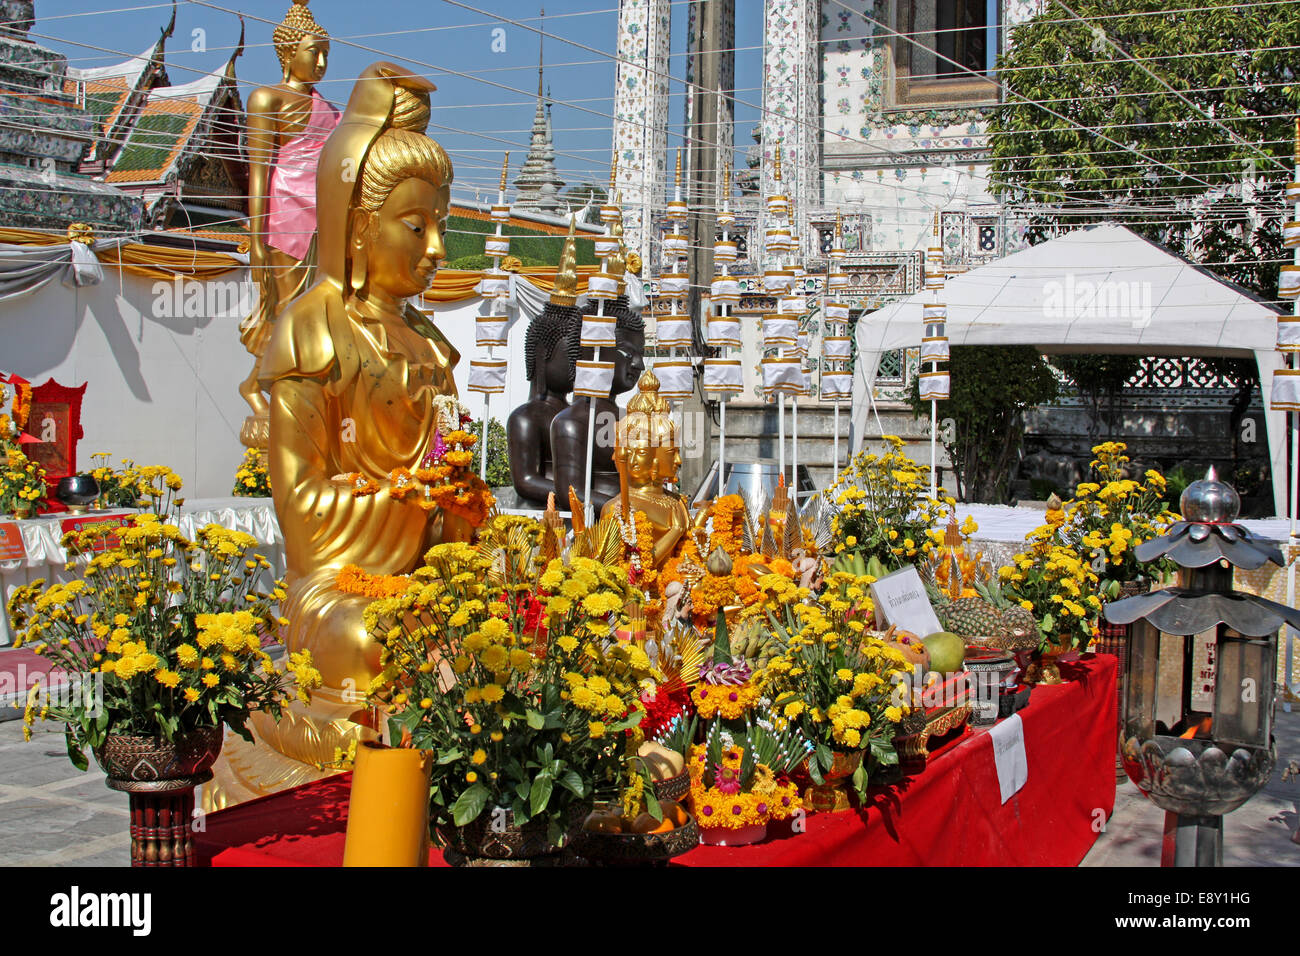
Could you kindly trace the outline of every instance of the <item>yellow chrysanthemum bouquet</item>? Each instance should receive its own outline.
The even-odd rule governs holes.
[[[935,547],[927,532],[940,525],[953,500],[940,501],[928,495],[928,474],[920,465],[902,452],[903,440],[896,436],[883,436],[889,448],[882,456],[868,451],[859,452],[825,493],[833,508],[832,529],[837,557],[832,569],[860,574],[892,571],[916,563],[929,555]]]
[[[3,458],[0,462],[0,514],[34,513],[46,496],[45,471],[39,463],[28,458],[17,444],[5,442],[0,444]]]
[[[87,766],[84,747],[99,748],[111,734],[173,739],[184,733],[224,725],[252,740],[245,726],[252,710],[266,710],[278,717],[283,704],[293,696],[305,700],[320,680],[308,653],[292,654],[282,667],[263,649],[263,638],[276,632],[279,622],[273,607],[285,595],[277,582],[267,591],[258,590],[270,562],[254,552],[256,538],[212,523],[199,530],[194,541],[184,538],[177,525],[145,512],[123,528],[100,524],[64,536],[69,571],[80,569],[80,576],[65,583],[34,582],[16,588],[7,604],[21,644],[29,644],[69,681],[62,689],[33,689],[27,705],[27,733],[36,718],[65,722],[69,757],[80,769]]]
[[[1126,445],[1109,441],[1091,449],[1096,457],[1091,463],[1096,480],[1079,484],[1073,500],[1048,509],[1045,523],[1026,537],[1027,549],[1000,571],[1006,593],[1037,616],[1043,645],[1085,649],[1095,633],[1095,624],[1103,602],[1115,598],[1122,584],[1174,568],[1167,558],[1153,564],[1139,564],[1133,552],[1140,543],[1162,534],[1165,526],[1178,519],[1163,499],[1166,481],[1160,473],[1149,469],[1141,482],[1125,477]]]
[[[271,497],[270,478],[264,452],[251,448],[246,451],[240,466],[236,472],[234,486],[232,492],[233,496],[252,497]]]
[[[109,508],[146,508],[157,514],[166,514],[183,503],[183,499],[175,496],[182,486],[182,479],[167,466],[137,466],[131,459],[121,458],[121,470],[109,465],[110,453],[96,453],[91,456],[95,466],[90,473],[100,486],[99,505]]]
[[[433,547],[402,593],[371,603],[365,618],[381,648],[382,671],[370,687],[372,702],[388,711],[391,739],[435,753],[430,810],[435,827],[462,827],[499,808],[509,811],[516,826],[544,821],[551,842],[557,846],[597,795],[616,800],[627,772],[628,731],[641,720],[640,690],[654,675],[644,650],[611,639],[615,628],[627,625],[627,605],[641,596],[628,582],[625,569],[580,557],[543,563],[534,559],[542,528],[536,521],[499,516],[488,522],[478,547],[456,542]]]
[[[770,591],[769,621],[785,647],[758,676],[761,689],[772,698],[775,712],[803,735],[814,747],[808,762],[808,773],[819,786],[834,764],[835,753],[862,752],[863,759],[851,781],[860,796],[864,794],[872,769],[897,764],[897,755],[892,744],[896,728],[907,712],[904,684],[911,671],[903,654],[869,632],[873,608],[867,589],[874,578],[835,571],[818,600],[809,600],[806,590],[760,579],[760,587]]]
[[[1166,480],[1158,471],[1148,469],[1140,481],[1125,477],[1126,445],[1120,442],[1109,442],[1093,447],[1095,457],[1091,464],[1095,480],[1078,485],[1074,499],[1065,505],[1066,520],[1060,529],[1077,538],[1080,550],[1100,577],[1103,599],[1114,599],[1123,583],[1136,581],[1174,570],[1175,564],[1165,558],[1154,564],[1138,562],[1133,551],[1140,544],[1162,534],[1167,526],[1178,519],[1165,500]]]

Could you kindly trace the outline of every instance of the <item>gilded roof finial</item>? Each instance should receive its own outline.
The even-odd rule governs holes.
[[[778,143],[775,148],[774,157],[774,181],[780,182],[782,173],[781,160],[781,145]]]
[[[576,217],[571,215],[568,235],[565,241],[557,270],[554,286],[550,296],[550,302],[560,306],[571,306],[575,304],[577,296],[577,272],[575,230]]]
[[[504,156],[499,186],[499,192],[504,192],[506,188],[510,152],[507,151]]]

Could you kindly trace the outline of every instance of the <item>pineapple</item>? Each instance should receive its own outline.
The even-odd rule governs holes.
[[[996,576],[992,576],[986,581],[977,581],[975,587],[978,597],[964,597],[952,602],[939,616],[945,627],[952,632],[975,641],[1007,650],[1019,650],[1038,646],[1038,633],[1036,620],[1031,613],[1010,600],[1003,592]]]
[[[951,602],[939,616],[946,629],[960,636],[985,643],[1001,634],[1002,626],[1002,613],[983,597],[962,597]]]

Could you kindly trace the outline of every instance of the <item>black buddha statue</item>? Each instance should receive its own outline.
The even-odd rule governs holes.
[[[569,407],[567,397],[574,387],[576,363],[580,354],[581,313],[576,307],[576,253],[572,221],[570,234],[565,244],[550,301],[541,313],[530,322],[525,337],[526,376],[531,384],[530,400],[513,411],[507,421],[507,428],[512,484],[520,497],[544,505],[555,486],[554,461],[551,443],[552,419]]]

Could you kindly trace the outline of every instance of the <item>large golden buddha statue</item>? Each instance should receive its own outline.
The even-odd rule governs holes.
[[[690,525],[689,509],[681,496],[664,488],[664,484],[675,482],[681,462],[675,424],[668,403],[659,393],[660,383],[651,369],[640,376],[637,394],[628,403],[626,416],[617,424],[613,459],[620,478],[620,494],[606,503],[601,513],[602,519],[613,515],[620,523],[625,543],[637,532],[632,528],[634,512],[642,512],[648,518],[654,542],[653,567],[659,567],[670,557]]]
[[[442,148],[425,134],[431,85],[386,62],[369,66],[358,81],[340,123],[323,148],[317,181],[319,266],[316,283],[280,314],[262,364],[262,379],[270,394],[270,465],[273,494],[287,562],[284,643],[292,650],[310,650],[325,682],[308,706],[299,706],[277,724],[265,714],[254,719],[257,747],[231,740],[211,805],[218,806],[307,781],[333,771],[319,769],[366,731],[353,720],[364,705],[369,681],[378,671],[378,651],[361,619],[369,598],[343,593],[335,587],[340,568],[353,563],[375,574],[408,574],[432,544],[451,538],[468,538],[468,525],[437,510],[426,511],[415,496],[387,494],[395,469],[416,470],[433,447],[445,396],[456,395],[452,372],[459,356],[432,324],[405,301],[428,289],[441,258],[453,167]],[[356,496],[343,475],[378,486],[380,493]]]

